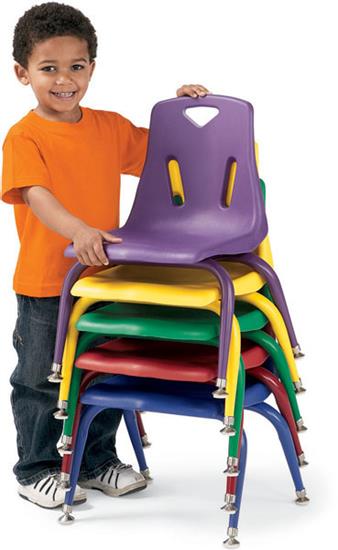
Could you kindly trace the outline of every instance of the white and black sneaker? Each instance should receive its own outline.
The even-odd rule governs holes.
[[[95,478],[90,480],[79,482],[79,485],[84,488],[99,490],[110,496],[120,496],[142,490],[146,488],[147,484],[146,480],[142,474],[134,471],[131,465],[126,465],[121,463],[120,465],[110,467],[104,472]]]
[[[55,474],[42,479],[30,485],[18,485],[18,492],[21,497],[41,507],[50,509],[51,508],[56,508],[60,506],[64,503],[65,495],[65,489],[58,486],[59,479],[59,475]],[[86,500],[86,492],[77,485],[74,497],[74,504],[84,503]]]

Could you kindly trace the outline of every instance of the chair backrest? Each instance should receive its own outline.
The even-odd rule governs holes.
[[[194,235],[205,242],[207,246],[220,244],[225,246],[224,253],[237,253],[251,251],[263,240],[267,233],[267,224],[263,199],[256,166],[253,121],[253,109],[250,103],[236,98],[214,95],[193,99],[188,97],[171,99],[157,103],[152,110],[147,156],[132,210],[125,227],[133,231],[151,232],[155,238],[161,233],[169,234],[184,241],[185,237]],[[217,115],[202,127],[192,120],[187,113],[187,109],[216,108]],[[181,181],[178,192],[173,182],[172,168],[179,171],[178,177]]]

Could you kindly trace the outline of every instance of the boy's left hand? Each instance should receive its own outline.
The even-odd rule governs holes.
[[[188,96],[195,98],[199,97],[200,96],[204,97],[206,95],[211,93],[207,88],[202,85],[196,84],[191,84],[189,85],[184,85],[177,89],[176,93],[177,97]]]

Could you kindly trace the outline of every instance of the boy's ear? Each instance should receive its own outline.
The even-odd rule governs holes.
[[[27,85],[30,84],[29,76],[28,75],[28,71],[23,67],[19,64],[17,62],[14,66],[14,70],[15,74],[18,79],[23,85]]]
[[[96,64],[95,60],[93,60],[90,64],[90,78],[91,78],[95,68]]]

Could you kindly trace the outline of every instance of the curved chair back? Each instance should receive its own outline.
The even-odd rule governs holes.
[[[170,235],[174,242],[183,242],[194,247],[194,242],[206,251],[206,257],[217,253],[232,254],[253,251],[263,240],[267,233],[267,224],[263,199],[256,165],[253,123],[253,108],[249,102],[230,97],[211,95],[197,100],[187,97],[171,99],[157,103],[152,110],[147,156],[131,213],[121,232],[151,233],[153,240],[160,240],[161,234]],[[206,107],[213,108],[218,111],[215,117],[202,127],[189,117],[186,110]],[[171,165],[174,161],[179,174],[180,186],[172,185],[173,177]]]

